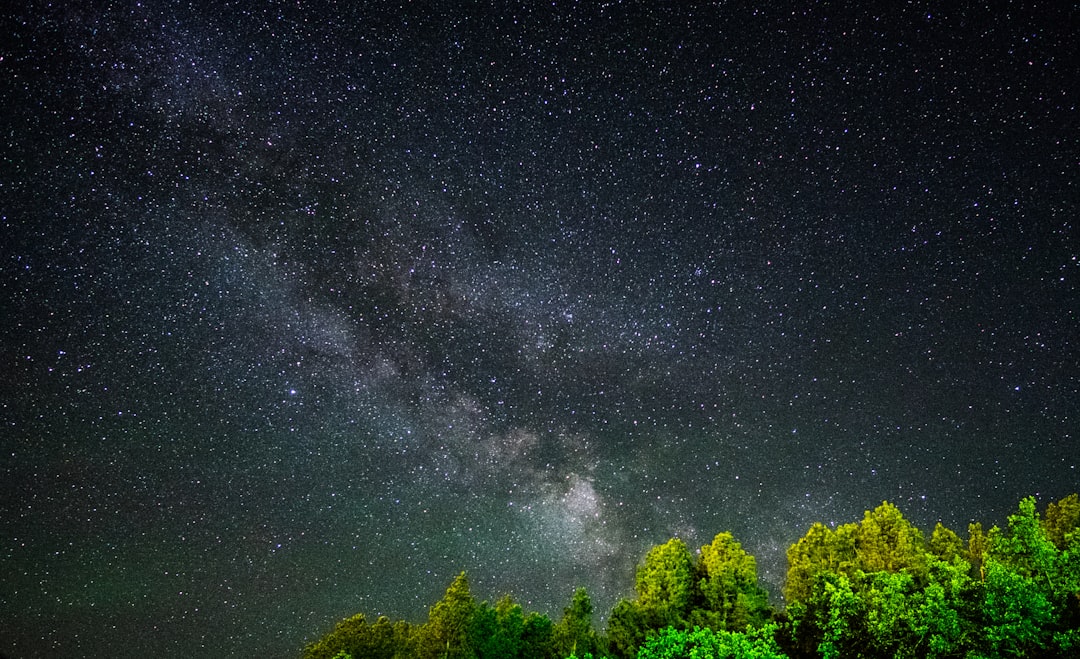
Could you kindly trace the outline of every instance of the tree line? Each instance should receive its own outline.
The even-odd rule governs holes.
[[[928,537],[887,501],[865,514],[862,520],[832,528],[817,522],[788,549],[783,608],[772,605],[758,581],[756,561],[730,533],[721,533],[695,553],[678,537],[651,548],[634,574],[635,598],[620,600],[610,613],[605,631],[594,627],[592,602],[585,588],[576,589],[557,622],[542,613],[527,612],[508,595],[494,603],[475,601],[465,572],[457,576],[421,625],[355,614],[303,649],[302,659],[680,659],[892,658],[991,659],[1010,657],[1080,657],[1080,498],[1074,493],[1037,511],[1034,497],[1024,498],[1003,528],[969,524],[966,541],[939,522]]]

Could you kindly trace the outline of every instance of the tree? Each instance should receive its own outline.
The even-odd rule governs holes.
[[[758,582],[755,558],[743,549],[730,533],[724,532],[715,536],[712,543],[702,547],[696,573],[696,585],[700,606],[691,612],[690,620],[692,624],[719,630],[743,631],[748,626],[761,626],[768,618],[768,595]]]
[[[367,635],[367,623],[364,614],[356,614],[337,623],[332,631],[316,641],[307,645],[302,654],[303,659],[332,659],[341,652],[354,653]]]
[[[961,652],[966,626],[961,619],[965,608],[963,598],[967,590],[965,583],[969,582],[966,562],[947,563],[936,559],[930,559],[930,582],[923,586],[907,571],[894,572],[882,571],[869,575],[869,582],[861,594],[867,643],[872,655],[899,659],[932,658],[954,656]]]
[[[1068,535],[1080,528],[1080,495],[1074,493],[1057,502],[1053,502],[1048,505],[1044,514],[1042,524],[1048,539],[1060,550],[1065,550],[1068,546]]]
[[[478,659],[493,659],[502,655],[498,654],[504,650],[498,627],[497,612],[485,601],[475,607],[469,622],[468,633],[468,646]],[[506,655],[512,657],[515,655]]]
[[[973,579],[984,580],[985,576],[984,563],[988,544],[988,540],[980,522],[970,523],[968,529],[969,537],[967,558],[971,565]]]
[[[599,648],[598,638],[592,622],[593,607],[589,596],[585,588],[577,588],[574,593],[569,604],[563,611],[563,616],[555,626],[553,636],[555,650],[561,658],[571,654],[579,655],[596,652]]]
[[[608,640],[610,649],[616,656],[633,657],[649,632],[659,630],[668,626],[685,627],[694,592],[694,561],[689,549],[681,539],[673,538],[666,543],[652,547],[635,573],[635,588],[637,595],[636,600],[623,600],[616,604],[608,623]]]
[[[806,649],[811,649],[826,659],[858,656],[860,650],[868,646],[862,628],[865,617],[862,601],[854,591],[852,583],[846,575],[829,572],[820,572],[816,576],[808,597],[789,606],[788,613],[799,645]]]
[[[521,606],[514,602],[510,596],[506,595],[498,601],[494,608],[485,601],[474,609],[469,628],[469,646],[479,659],[513,659],[522,655],[525,618]]]
[[[525,616],[522,607],[514,601],[509,595],[505,595],[497,602],[495,607],[497,616],[498,636],[501,640],[500,647],[501,654],[494,655],[500,657],[515,657],[521,655]]]
[[[590,659],[608,650],[615,657],[634,659],[778,658],[780,642],[795,656],[996,659],[1033,656],[1062,659],[1080,656],[1080,497],[1074,494],[1048,505],[1041,518],[1033,497],[1024,498],[1004,529],[971,523],[966,547],[955,533],[938,522],[928,540],[888,502],[865,514],[859,523],[830,528],[816,523],[788,549],[787,608],[775,616],[781,626],[766,621],[774,617],[757,579],[756,562],[729,533],[718,533],[694,560],[683,541],[674,539],[652,548],[634,573],[635,598],[620,601],[610,615],[606,646],[593,627],[591,599],[585,589],[577,588],[557,625],[544,615],[526,612],[507,595],[493,604],[474,602],[465,572],[456,577],[419,627],[381,617],[370,623],[361,613],[340,621],[328,634],[304,647],[303,659],[496,659],[563,659],[568,653]]]
[[[656,616],[656,610],[644,607],[634,600],[623,599],[616,604],[608,621],[607,633],[608,649],[615,657],[631,659],[635,657],[637,650],[645,640],[649,632],[667,627]]]
[[[861,595],[867,639],[875,654],[902,659],[912,659],[915,655],[914,628],[917,624],[913,614],[915,608],[914,603],[918,590],[910,573],[880,571],[873,574]]]
[[[960,650],[967,628],[963,617],[971,591],[965,547],[955,533],[938,523],[928,545],[921,531],[903,517],[896,507],[886,502],[866,513],[858,525],[844,525],[833,531],[817,523],[788,550],[789,568],[784,590],[788,603],[787,613],[795,646],[808,653],[818,652],[827,656],[882,656],[899,657],[946,656]]]
[[[985,568],[985,599],[982,608],[986,623],[984,630],[990,645],[1003,654],[1018,652],[1070,655],[1080,648],[1080,607],[1077,602],[1080,591],[1080,563],[1075,556],[1077,545],[1075,531],[1066,533],[1063,539],[1067,549],[1063,552],[1052,542],[1036,511],[1034,497],[1027,497],[1020,502],[1017,512],[1009,516],[1007,532],[995,527],[989,532]],[[1054,512],[1058,521],[1061,517],[1060,508]]]
[[[691,631],[677,629],[670,627],[653,636],[642,646],[637,655],[637,659],[682,659],[686,657],[697,659],[788,659],[776,642],[774,637],[776,625],[769,625],[763,628],[745,633],[712,630],[705,628],[696,628]]]
[[[467,574],[463,571],[452,581],[443,598],[430,609],[428,621],[422,627],[418,634],[417,651],[418,656],[432,659],[453,658],[470,659],[475,656],[469,642],[469,634],[476,605],[475,601],[470,592]]]
[[[537,613],[530,613],[524,617],[522,632],[521,656],[527,658],[542,658],[556,656],[553,644],[553,624],[548,616]]]
[[[1008,516],[1008,533],[996,527],[992,529],[989,535],[989,548],[992,556],[1023,576],[1036,580],[1047,591],[1051,590],[1056,576],[1059,551],[1047,536],[1035,507],[1034,497],[1028,497],[1020,501],[1018,512]]]
[[[655,546],[648,552],[643,565],[638,568],[636,575],[636,588],[639,603],[644,607],[654,609],[661,614],[661,618],[668,620],[673,624],[682,619],[689,606],[693,590],[693,558],[685,543],[681,539],[673,538],[664,544]]]
[[[927,648],[926,656],[930,658],[955,656],[962,653],[974,633],[973,624],[975,603],[978,593],[977,585],[970,576],[970,565],[961,557],[948,562],[933,557],[929,562],[928,582],[918,606],[917,618],[921,621],[918,631],[923,637]]]
[[[363,614],[357,614],[338,623],[332,631],[322,638],[306,647],[302,656],[306,659],[332,659],[344,654],[354,657],[369,657],[375,659],[390,659],[407,654],[410,631],[409,625],[403,622],[395,624],[385,617],[381,615],[372,626],[368,624]]]
[[[859,526],[852,524],[841,525],[834,531],[820,523],[814,523],[803,537],[787,550],[788,570],[783,590],[784,597],[789,603],[799,601],[809,597],[813,586],[819,574],[827,572],[835,574],[850,574],[854,572],[856,564],[856,538]]]
[[[946,562],[951,562],[958,558],[962,558],[965,554],[966,549],[962,541],[956,533],[938,522],[935,527],[930,539],[929,548],[930,553],[937,558]]]
[[[1022,657],[1049,656],[1047,651],[1052,635],[1053,607],[1035,581],[1017,572],[992,557],[986,562],[985,597],[981,609],[984,622],[982,631],[987,647],[999,657]]]
[[[903,569],[910,570],[914,575],[922,576],[925,572],[926,545],[921,531],[903,517],[897,507],[884,501],[879,507],[865,513],[856,537],[856,556],[858,568],[867,573],[882,571],[897,572]]]

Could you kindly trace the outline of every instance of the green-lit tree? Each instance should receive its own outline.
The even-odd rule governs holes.
[[[496,652],[502,649],[496,610],[486,601],[476,606],[472,614],[468,629],[468,645],[478,659],[485,659],[498,656]]]
[[[768,595],[758,582],[755,558],[746,552],[730,533],[725,532],[716,535],[712,543],[701,548],[699,561],[695,573],[697,606],[690,612],[689,622],[693,625],[719,630],[744,631],[747,626],[761,626],[769,617]]]
[[[990,657],[1051,657],[1050,646],[1053,631],[1051,627],[1054,616],[1052,604],[1034,580],[1021,574],[991,557],[986,563],[985,574],[985,595],[980,611],[983,621],[982,635]]]
[[[1080,563],[1073,552],[1080,547],[1074,532],[1066,532],[1062,539],[1067,548],[1063,552],[1051,540],[1037,512],[1034,497],[1021,500],[1017,513],[1009,516],[1007,531],[995,527],[989,532],[985,566],[985,597],[980,610],[984,624],[983,630],[989,647],[999,656],[1044,656],[1074,657],[1080,650],[1080,631],[1077,598],[1080,587]],[[1060,506],[1054,516],[1060,516]]]
[[[972,578],[981,581],[985,579],[984,565],[988,542],[987,536],[983,529],[982,524],[977,521],[968,525],[968,535],[969,533],[967,558],[971,566],[971,574]]]
[[[358,647],[359,641],[367,635],[367,626],[366,617],[362,614],[356,614],[337,623],[332,631],[321,638],[307,645],[302,654],[303,659],[332,659],[341,652],[351,653]]]
[[[655,610],[642,607],[637,601],[623,599],[616,604],[609,618],[607,629],[607,643],[609,652],[616,657],[630,659],[636,656],[637,650],[645,640],[649,632],[657,630],[666,626],[655,616]]]
[[[640,649],[636,659],[788,659],[775,641],[774,635],[776,628],[774,624],[762,628],[745,633],[739,632],[717,631],[706,628],[696,628],[690,631],[668,627],[650,638]]]
[[[790,547],[787,552],[788,564],[787,576],[783,588],[784,597],[789,602],[797,602],[809,597],[818,574],[826,573],[841,574],[852,574],[856,567],[856,537],[858,533],[858,524],[849,524],[841,525],[834,531],[820,523],[814,523],[803,537]]]
[[[829,572],[821,572],[816,575],[810,597],[789,607],[789,614],[803,647],[812,647],[825,659],[837,659],[841,657],[856,657],[868,645],[863,629],[864,611],[863,602],[855,592],[851,582],[846,575]]]
[[[964,648],[967,626],[963,620],[970,581],[967,563],[959,559],[953,564],[931,558],[927,563],[928,583],[921,585],[909,571],[892,572],[882,571],[871,574],[859,595],[862,601],[866,646],[870,656],[890,657],[895,659],[938,658],[957,656]]]
[[[1020,502],[1018,511],[1008,517],[1008,528],[1007,532],[995,527],[989,532],[989,553],[991,558],[1023,576],[1036,581],[1043,590],[1049,593],[1054,590],[1058,569],[1059,550],[1049,539],[1036,511],[1036,504],[1033,497],[1027,497]]]
[[[961,557],[954,557],[950,562],[933,558],[928,563],[928,583],[924,590],[922,599],[918,603],[917,617],[920,621],[919,633],[925,645],[927,658],[958,656],[965,651],[974,640],[974,626],[972,614],[979,593],[978,584],[970,577],[971,571],[969,563]]]
[[[422,659],[472,659],[475,655],[470,643],[469,635],[477,605],[470,591],[467,574],[463,571],[452,581],[443,598],[430,609],[428,621],[416,632],[416,655]]]
[[[1080,495],[1074,493],[1056,502],[1052,502],[1047,507],[1042,522],[1047,538],[1060,550],[1065,550],[1069,548],[1068,535],[1080,529]]]
[[[617,657],[633,657],[649,633],[671,626],[684,628],[694,592],[694,560],[687,546],[681,539],[674,538],[663,544],[654,546],[648,552],[642,565],[637,568],[635,578],[636,600],[621,600],[614,608],[608,623],[608,642],[610,651]]]
[[[928,548],[930,553],[937,558],[946,562],[950,562],[958,558],[966,557],[966,549],[963,542],[955,532],[938,522],[932,533]]]
[[[569,604],[563,611],[563,616],[555,626],[553,636],[555,649],[559,656],[575,655],[582,656],[587,653],[596,653],[599,648],[599,640],[592,621],[593,608],[591,600],[585,588],[577,588],[574,593]]]
[[[522,608],[508,595],[500,599],[493,608],[485,601],[474,609],[469,629],[469,646],[479,659],[513,659],[523,655],[524,614]]]
[[[525,616],[523,623],[521,651],[521,656],[525,658],[543,658],[554,657],[563,658],[554,651],[553,630],[553,623],[548,616],[533,612]]]
[[[525,615],[521,606],[515,602],[507,595],[498,600],[495,607],[497,616],[498,636],[501,642],[497,645],[499,654],[491,655],[496,657],[509,658],[521,656],[523,647],[523,639]]]
[[[968,620],[976,596],[965,547],[955,533],[938,523],[928,544],[919,529],[906,520],[897,508],[887,502],[867,513],[858,525],[844,525],[834,531],[817,524],[789,550],[789,577],[784,589],[787,600],[788,633],[801,654],[834,656],[943,657],[961,655],[974,627]]]
[[[674,538],[664,544],[655,546],[648,552],[643,565],[639,567],[636,573],[635,585],[639,604],[646,608],[655,610],[660,618],[672,624],[678,624],[689,607],[694,587],[694,564],[693,557],[682,539]]]
[[[303,659],[332,659],[343,653],[356,657],[370,657],[374,659],[390,659],[409,656],[410,652],[409,647],[411,627],[405,622],[393,623],[386,617],[379,617],[374,624],[368,624],[363,614],[357,614],[338,623],[332,631],[322,638],[308,645],[302,655]]]
[[[926,546],[923,535],[919,529],[905,519],[897,507],[887,502],[883,503],[872,511],[866,512],[856,535],[856,567],[866,573],[883,571],[894,572],[905,570],[918,578],[925,574]]]
[[[757,580],[756,562],[729,533],[717,534],[695,559],[681,540],[673,539],[650,550],[634,574],[635,598],[619,601],[609,617],[606,640],[592,626],[592,602],[584,588],[576,590],[557,625],[544,615],[526,612],[507,595],[492,605],[474,601],[465,572],[454,579],[442,599],[429,609],[428,621],[419,627],[381,617],[371,624],[361,613],[343,620],[322,638],[305,647],[302,659],[495,659],[563,659],[570,654],[583,658],[609,655],[629,659],[750,657],[781,658],[778,642],[794,657],[923,659],[1004,659],[1008,657],[1080,658],[1080,497],[1072,495],[1048,505],[1040,518],[1033,497],[1022,500],[1004,529],[995,527],[984,533],[980,524],[970,524],[967,544],[939,522],[928,540],[888,502],[865,514],[860,522],[831,528],[815,523],[788,551],[788,579],[784,586],[786,611],[773,613]]]

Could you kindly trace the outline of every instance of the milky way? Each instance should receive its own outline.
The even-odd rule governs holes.
[[[1063,6],[963,10],[912,3],[875,14],[861,4],[800,7],[738,3],[662,8],[656,3],[397,6],[386,4],[116,2],[33,3],[3,17],[0,206],[2,232],[0,458],[0,651],[16,656],[291,656],[338,619],[359,611],[418,621],[461,569],[481,600],[510,592],[528,608],[557,616],[577,585],[588,587],[601,616],[632,589],[633,569],[649,547],[676,535],[698,546],[729,530],[758,558],[762,577],[778,599],[787,547],[813,522],[846,523],[887,499],[923,528],[999,523],[1024,495],[1051,501],[1077,489],[1080,290],[1078,95],[1077,11]]]

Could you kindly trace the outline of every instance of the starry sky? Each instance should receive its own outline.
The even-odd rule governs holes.
[[[455,574],[465,569],[480,600],[510,592],[528,608],[558,616],[576,586],[587,585],[601,614],[632,589],[633,567],[649,547],[676,535],[697,546],[728,529],[758,558],[761,577],[775,594],[784,577],[784,551],[812,522],[847,523],[887,499],[924,529],[998,523],[1029,493],[1046,503],[1080,488],[1080,226],[1077,9],[1069,3],[868,3],[638,2],[214,2],[35,0],[2,16],[0,142],[0,653],[21,657],[290,656],[341,618],[359,611],[421,621]]]

